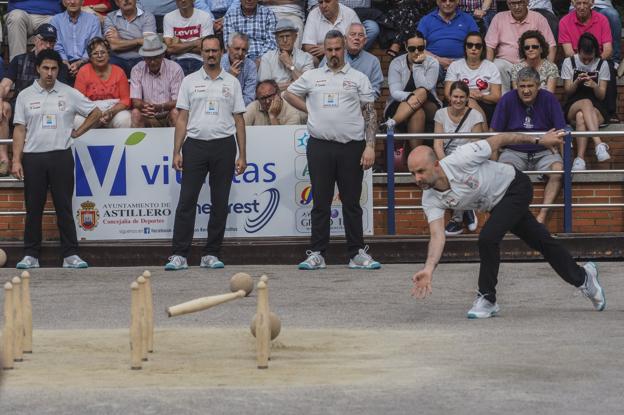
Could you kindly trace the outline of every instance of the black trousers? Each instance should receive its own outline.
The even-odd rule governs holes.
[[[311,250],[320,252],[324,255],[330,240],[330,223],[331,205],[334,194],[335,184],[337,184],[342,204],[343,217],[349,257],[355,256],[360,248],[364,248],[362,217],[362,209],[360,205],[360,199],[362,188],[363,171],[360,162],[365,146],[364,141],[351,141],[345,144],[318,139],[311,137],[308,142],[307,149],[307,158],[313,197],[313,207],[311,213]]]
[[[490,217],[481,231],[479,237],[478,245],[481,264],[479,275],[479,292],[492,302],[496,302],[496,287],[500,261],[500,242],[509,230],[533,249],[539,251],[560,277],[570,284],[579,287],[585,282],[585,271],[573,259],[568,251],[559,242],[552,238],[547,229],[537,221],[528,208],[533,196],[532,185],[528,176],[520,171],[516,171],[516,175],[502,199],[490,213]]]
[[[24,174],[24,195],[26,210],[26,218],[24,236],[24,254],[38,259],[41,250],[42,230],[42,218],[48,190],[50,190],[55,208],[63,258],[78,253],[78,244],[76,230],[72,212],[72,197],[74,186],[74,161],[71,149],[38,153],[24,153],[22,159]]]
[[[175,219],[172,246],[174,255],[188,257],[193,237],[198,197],[207,175],[210,188],[211,204],[208,226],[208,232],[206,244],[203,249],[202,256],[209,255],[218,256],[224,236],[228,211],[229,194],[234,173],[236,152],[236,142],[234,136],[208,141],[187,138],[182,146],[183,170],[180,194]]]

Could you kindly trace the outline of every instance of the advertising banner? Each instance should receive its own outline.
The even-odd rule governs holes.
[[[137,239],[171,239],[182,174],[172,167],[173,128],[149,129],[94,129],[75,141],[74,148],[76,184],[73,204],[79,240]],[[305,152],[309,134],[304,126],[269,126],[265,127],[247,127],[247,170],[234,178],[229,199],[229,212],[225,237],[298,236],[309,235],[311,226],[310,219],[312,196]],[[207,179],[198,198],[194,238],[206,237],[211,204]],[[370,168],[364,174],[362,200],[364,234],[371,235],[373,231],[372,176]],[[339,196],[336,189],[331,215],[331,232],[338,235],[345,234]]]

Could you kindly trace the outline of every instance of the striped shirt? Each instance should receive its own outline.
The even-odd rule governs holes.
[[[130,87],[130,99],[140,99],[152,104],[162,104],[171,101],[177,100],[179,89],[184,76],[182,68],[174,61],[167,59],[163,59],[160,70],[158,74],[152,74],[144,61],[139,63],[134,66],[131,72]]]
[[[235,32],[243,33],[249,36],[249,48],[247,57],[253,60],[260,57],[269,50],[277,49],[274,31],[277,21],[274,12],[266,7],[258,5],[255,14],[251,16],[245,16],[242,11],[242,7],[233,7],[229,9],[224,18],[223,35],[224,41],[227,43],[231,34]]]

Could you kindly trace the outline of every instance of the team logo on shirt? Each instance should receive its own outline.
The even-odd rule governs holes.
[[[473,176],[469,176],[463,183],[471,189],[474,190],[478,188],[479,186],[479,181]]]
[[[59,111],[65,111],[66,109],[66,104],[64,100],[59,100],[58,103],[58,107]]]
[[[231,90],[230,86],[226,85],[225,84],[222,88],[222,94],[224,98],[230,98],[231,96]]]
[[[90,231],[96,228],[98,224],[99,220],[99,212],[97,208],[95,203],[91,201],[86,201],[80,204],[80,209],[78,209],[76,217],[77,217],[78,223],[81,228],[86,231]]]
[[[344,80],[343,83],[343,88],[346,90],[357,89],[357,83],[348,80]]]

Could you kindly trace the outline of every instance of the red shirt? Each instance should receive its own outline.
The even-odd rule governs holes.
[[[74,87],[84,94],[88,98],[93,101],[112,99],[118,99],[124,104],[130,108],[129,84],[128,80],[123,70],[119,67],[115,65],[111,65],[111,72],[108,79],[104,80],[98,77],[91,64],[89,63],[80,68],[77,74]]]
[[[584,24],[579,21],[575,10],[573,10],[560,20],[559,25],[559,44],[571,44],[574,51],[578,52],[578,42],[582,33],[589,32],[595,36],[599,44],[601,53],[603,44],[612,42],[612,37],[609,23],[606,17],[599,13],[592,11],[588,20]]]

